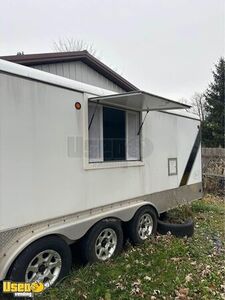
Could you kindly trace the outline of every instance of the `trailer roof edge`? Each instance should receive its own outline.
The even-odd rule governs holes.
[[[0,59],[0,72],[8,73],[22,77],[50,84],[59,86],[63,88],[71,89],[75,91],[78,91],[88,93],[95,95],[100,95],[105,96],[103,95],[113,94],[114,92],[112,91],[97,87],[84,83],[70,79],[60,76],[42,71],[29,67],[24,66],[14,63],[3,60]]]

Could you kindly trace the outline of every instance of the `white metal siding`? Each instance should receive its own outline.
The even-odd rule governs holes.
[[[125,92],[125,90],[124,90],[90,67],[84,63],[80,61],[77,61],[73,62],[68,62],[60,63],[46,64],[34,66],[32,67],[40,70],[51,73],[71,79],[89,84],[102,88],[112,91],[120,93]]]

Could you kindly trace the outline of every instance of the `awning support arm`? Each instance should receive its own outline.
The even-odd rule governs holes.
[[[89,130],[91,126],[96,112],[98,104],[99,104],[99,99],[96,103],[94,112],[93,113],[89,124],[88,129]]]
[[[146,112],[145,116],[141,124],[140,125],[137,135],[140,135],[140,133],[146,118],[148,113],[149,113],[149,108]]]

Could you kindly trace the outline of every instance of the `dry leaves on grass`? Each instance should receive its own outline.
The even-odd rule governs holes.
[[[145,293],[141,290],[141,281],[142,280],[138,279],[136,281],[132,283],[132,289],[130,294],[133,295],[140,296],[138,297],[144,298]]]
[[[146,276],[145,275],[144,280],[149,281],[151,281],[152,278],[148,276]]]
[[[116,285],[116,289],[118,289],[122,291],[123,290],[125,290],[125,287],[122,282],[117,282]]]
[[[176,296],[175,299],[176,300],[188,300],[191,298],[187,295],[189,294],[189,289],[187,288],[180,288],[180,289],[175,291]]]
[[[88,298],[87,294],[80,291],[79,291],[77,292],[76,292],[79,297],[79,299],[84,300],[86,300]]]
[[[191,273],[189,274],[185,277],[185,283],[188,283],[192,281],[193,280],[192,275]]]
[[[201,275],[203,278],[208,276],[208,274],[209,276],[211,272],[210,267],[209,265],[205,265],[207,266],[202,270]]]
[[[180,257],[172,257],[170,260],[174,262],[178,262],[182,260],[182,258]]]

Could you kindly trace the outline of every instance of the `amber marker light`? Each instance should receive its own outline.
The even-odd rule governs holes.
[[[81,108],[81,103],[80,102],[76,102],[75,104],[75,108],[78,110],[82,109]]]

